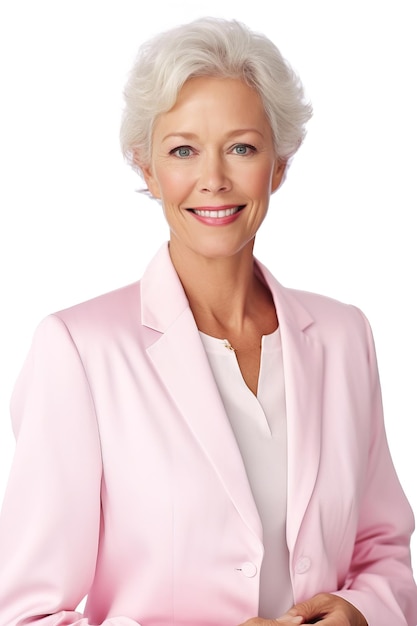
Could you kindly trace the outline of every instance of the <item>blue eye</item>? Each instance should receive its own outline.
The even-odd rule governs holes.
[[[192,155],[192,149],[188,146],[181,146],[179,147],[174,149],[170,151],[170,154],[172,154],[180,158],[186,158]]]
[[[255,147],[248,144],[236,144],[233,149],[235,153],[236,154],[244,156],[251,154],[256,151]]]

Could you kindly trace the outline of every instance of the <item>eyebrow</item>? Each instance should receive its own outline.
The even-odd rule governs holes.
[[[193,140],[198,139],[198,135],[194,133],[190,132],[186,132],[176,131],[168,134],[163,137],[162,141],[175,137],[181,138],[189,140]],[[232,138],[236,136],[248,133],[255,133],[262,137],[263,139],[264,135],[258,129],[254,128],[243,128],[234,130],[227,134],[226,138]]]

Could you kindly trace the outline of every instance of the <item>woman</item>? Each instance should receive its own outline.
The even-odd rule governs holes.
[[[414,626],[417,619],[417,592],[410,565],[410,538],[415,520],[396,476],[385,438],[375,354],[369,325],[359,310],[324,297],[285,289],[253,256],[254,238],[266,215],[271,194],[282,184],[288,163],[301,143],[311,111],[298,80],[271,41],[236,22],[205,18],[160,35],[142,47],[127,86],[122,142],[125,155],[143,176],[150,194],[161,202],[170,230],[170,242],[162,247],[139,282],[48,317],[40,325],[12,398],[12,417],[18,444],[0,521],[0,626],[35,624],[42,626],[86,625],[125,626],[174,624],[212,625],[269,624],[277,618],[283,624],[322,622],[326,625]],[[75,607],[88,595],[84,616]]]

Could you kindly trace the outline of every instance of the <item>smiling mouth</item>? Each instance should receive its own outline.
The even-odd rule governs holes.
[[[207,210],[189,209],[190,211],[199,216],[204,217],[215,218],[213,219],[227,217],[235,214],[239,211],[243,209],[246,205],[242,205],[234,207],[216,210]]]

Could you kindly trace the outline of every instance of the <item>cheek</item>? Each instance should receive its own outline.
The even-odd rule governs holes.
[[[180,201],[188,191],[190,188],[190,177],[183,171],[176,169],[166,169],[162,168],[161,171],[157,172],[157,182],[162,198],[169,202]]]
[[[249,173],[248,174],[245,179],[245,184],[246,188],[250,194],[254,198],[260,198],[269,197],[271,190],[271,186],[272,174],[271,170],[263,168],[263,169]]]

